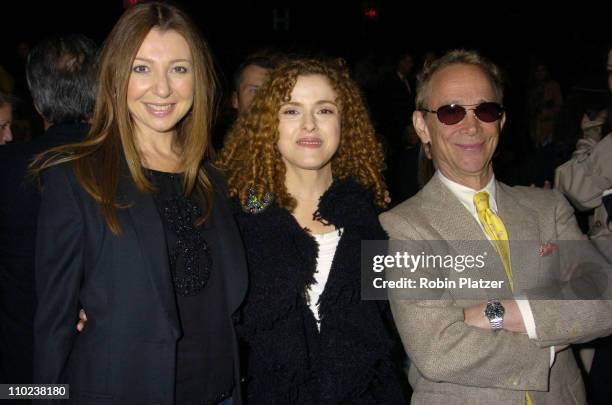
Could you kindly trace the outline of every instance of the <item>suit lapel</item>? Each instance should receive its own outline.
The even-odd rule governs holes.
[[[128,209],[138,240],[149,278],[152,284],[176,337],[180,336],[180,330],[174,290],[169,267],[169,260],[162,222],[153,199],[151,195],[139,191],[128,173],[123,172],[119,185],[120,195],[130,204]]]
[[[479,270],[468,270],[464,272],[450,271],[444,275],[456,281],[461,277],[468,277],[473,279],[496,280],[507,280],[501,261],[493,246],[487,239],[478,222],[465,207],[435,175],[423,190],[423,200],[421,208],[427,217],[429,223],[438,235],[436,239],[440,241],[433,247],[438,250],[450,249],[446,254],[479,256],[485,255],[486,268]],[[486,289],[457,289],[452,292],[455,299],[489,299]]]
[[[513,195],[511,188],[501,183],[497,182],[497,193],[496,200],[498,207],[498,214],[504,223],[509,235],[512,267],[515,281],[515,292],[518,293],[526,287],[532,287],[534,279],[537,275],[541,261],[537,253],[540,242],[540,231],[535,213],[529,208],[522,204],[520,200]]]
[[[429,217],[430,223],[435,230],[437,230],[444,239],[451,241],[486,240],[485,236],[476,220],[470,213],[443,183],[435,175],[423,190],[423,201],[422,208]]]
[[[487,260],[487,273],[484,277],[493,280],[507,280],[503,265],[492,245],[487,239],[478,222],[453,194],[438,178],[434,177],[423,190],[424,203],[422,207],[429,219],[431,225],[440,235],[440,240],[446,240],[451,247],[457,252],[478,255],[486,251],[489,258],[495,258]],[[509,187],[497,181],[496,186],[497,193],[496,200],[499,215],[507,229],[509,235],[511,258],[514,280],[514,292],[518,293],[532,284],[533,278],[538,272],[540,261],[537,252],[540,234],[537,219],[532,210],[522,204]],[[487,243],[479,243],[474,241],[487,241]]]
[[[236,225],[232,214],[228,206],[226,197],[220,194],[218,187],[215,187],[215,200],[210,220],[215,236],[215,242],[218,251],[213,260],[220,262],[225,284],[226,298],[228,306],[229,314],[234,313],[243,301],[247,288],[247,281],[246,260],[243,251],[243,245]]]

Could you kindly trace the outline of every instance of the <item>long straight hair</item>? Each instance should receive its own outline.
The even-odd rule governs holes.
[[[195,191],[203,199],[207,210],[197,222],[201,225],[208,217],[212,209],[212,185],[202,164],[203,160],[211,157],[209,146],[211,122],[214,112],[217,81],[210,52],[195,26],[186,14],[175,6],[160,2],[152,2],[134,5],[123,14],[107,38],[101,52],[97,98],[90,131],[84,141],[55,148],[37,157],[31,166],[34,174],[55,165],[72,161],[77,179],[86,192],[100,204],[106,222],[113,233],[118,234],[121,230],[116,209],[126,207],[117,201],[116,195],[123,157],[134,182],[140,192],[154,192],[155,188],[145,175],[134,138],[134,124],[127,107],[127,89],[134,59],[147,34],[154,28],[163,31],[173,30],[183,36],[190,48],[193,60],[194,76],[194,100],[191,110],[177,125],[177,143],[181,148],[181,166],[184,170],[183,181],[185,196]]]

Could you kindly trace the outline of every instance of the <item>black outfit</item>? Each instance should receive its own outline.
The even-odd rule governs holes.
[[[396,71],[391,71],[384,75],[379,82],[376,98],[376,118],[378,122],[378,128],[385,140],[389,149],[389,153],[393,154],[406,147],[406,140],[404,139],[407,127],[412,124],[412,114],[415,109],[415,99],[414,90],[416,86],[412,77],[402,80]]]
[[[315,318],[307,303],[306,289],[314,282],[318,247],[313,237],[301,227],[289,212],[273,204],[259,214],[240,213],[237,217],[247,252],[250,288],[241,315],[239,334],[244,342],[247,357],[246,394],[249,405],[272,404],[405,404],[399,376],[390,354],[396,342],[390,337],[385,320],[386,303],[360,300],[360,254],[361,240],[388,238],[378,222],[376,210],[372,204],[373,195],[351,180],[335,181],[321,198],[316,217],[325,222],[344,229],[335,254],[327,283],[319,301],[320,333],[317,328]]]
[[[415,109],[415,97],[414,90],[416,86],[414,78],[410,76],[402,80],[395,70],[384,75],[380,80],[375,101],[375,115],[378,131],[381,135],[384,142],[387,167],[385,175],[393,205],[397,204],[413,196],[418,190],[417,174],[418,166],[419,146],[409,144],[409,129],[412,125],[412,115]]]
[[[122,232],[115,236],[106,225],[99,206],[78,183],[70,164],[62,164],[44,171],[37,247],[36,280],[39,305],[35,319],[34,381],[38,383],[70,383],[71,404],[175,404],[175,385],[179,395],[192,395],[196,389],[207,399],[225,390],[227,371],[232,370],[233,401],[240,404],[238,349],[231,316],[241,303],[246,292],[247,278],[242,245],[232,213],[227,204],[225,187],[221,175],[211,168],[206,168],[215,190],[212,213],[199,237],[206,243],[212,267],[198,294],[187,295],[195,301],[193,306],[185,305],[187,298],[176,293],[176,274],[187,270],[181,264],[193,259],[191,254],[173,256],[173,247],[186,242],[198,256],[195,272],[201,275],[202,244],[190,244],[194,240],[180,229],[190,220],[181,221],[176,229],[171,223],[179,216],[161,217],[157,207],[164,211],[164,199],[142,192],[137,189],[124,165],[118,188],[118,200],[129,207],[117,210]],[[189,371],[190,361],[181,356],[185,348],[205,356],[211,363],[207,379],[198,387],[189,384],[189,378],[176,380]],[[204,302],[218,307],[203,308],[195,321],[205,318],[213,323],[213,328],[186,322],[185,314],[191,317]],[[75,329],[78,309],[85,308],[89,320],[84,330],[79,335]],[[194,338],[203,337],[203,348],[188,347]],[[207,294],[207,287],[213,287],[218,280],[222,292]],[[233,363],[229,369],[219,367],[229,355]],[[194,207],[183,199],[181,207]],[[165,232],[164,228],[174,229],[174,234]],[[223,376],[215,381],[216,370]],[[171,271],[172,257],[176,268]],[[221,346],[212,345],[221,340]]]
[[[208,223],[198,227],[193,225],[202,214],[202,210],[197,202],[183,194],[182,175],[149,170],[149,176],[158,191],[154,199],[164,227],[171,273],[176,297],[182,336],[177,343],[176,376],[175,399],[177,404],[215,404],[231,395],[233,384],[233,354],[231,340],[226,338],[232,334],[231,323],[227,315],[224,293],[225,287],[221,268],[212,261],[212,252],[215,235]]]
[[[51,126],[44,135],[29,143],[10,143],[0,147],[0,383],[32,383],[33,320],[36,303],[34,280],[34,255],[37,221],[40,202],[39,190],[34,181],[27,180],[27,166],[36,155],[52,147],[81,140],[88,130],[88,125],[77,123],[66,123]]]

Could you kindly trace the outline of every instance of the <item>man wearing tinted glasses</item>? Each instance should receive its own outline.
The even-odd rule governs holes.
[[[405,295],[390,293],[391,306],[396,324],[412,362],[409,378],[414,391],[412,404],[476,404],[557,405],[586,403],[583,384],[572,351],[566,349],[568,344],[612,334],[612,302],[597,300],[583,301],[537,300],[528,292],[548,279],[569,278],[576,265],[586,260],[609,267],[596,250],[588,244],[580,253],[566,259],[553,241],[582,239],[570,206],[561,196],[549,190],[507,186],[495,180],[491,161],[506,119],[501,76],[496,66],[475,52],[455,49],[426,66],[419,79],[413,123],[425,151],[434,164],[435,174],[418,194],[379,217],[391,239],[415,241],[424,246],[436,246],[430,241],[443,240],[455,256],[473,248],[467,241],[480,241],[491,253],[481,274],[491,280],[504,280],[504,290],[499,297],[484,289],[471,290],[467,300],[458,300],[458,296],[467,297],[461,287],[447,286],[439,291],[439,300],[406,299]]]

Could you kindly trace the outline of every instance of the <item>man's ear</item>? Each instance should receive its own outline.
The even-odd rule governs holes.
[[[423,144],[429,144],[431,141],[429,130],[425,122],[425,118],[422,111],[414,111],[412,117],[413,125],[417,134],[417,135]]]
[[[232,107],[237,110],[238,110],[239,106],[238,97],[238,95],[236,91],[234,91],[232,92],[231,101]]]

